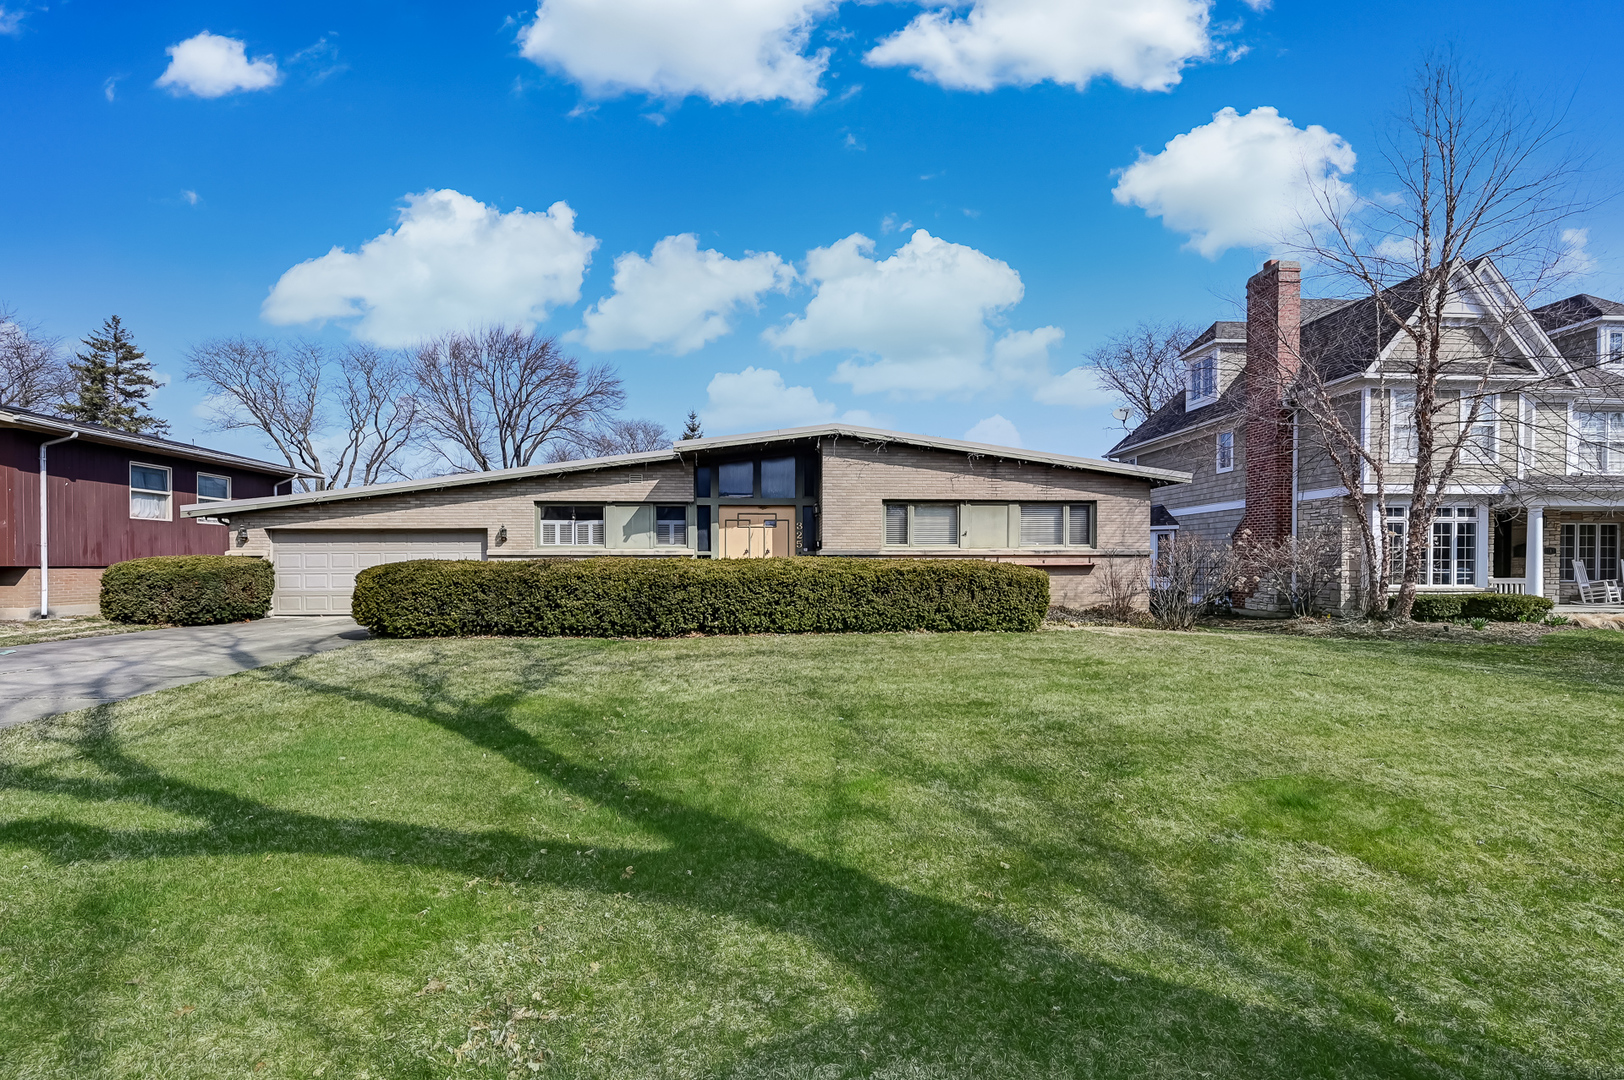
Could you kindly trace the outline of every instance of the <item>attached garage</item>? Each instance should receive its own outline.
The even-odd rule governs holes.
[[[421,559],[484,559],[486,534],[482,531],[398,530],[293,530],[271,529],[272,559],[276,574],[272,615],[333,615],[349,613],[356,574],[367,566]]]

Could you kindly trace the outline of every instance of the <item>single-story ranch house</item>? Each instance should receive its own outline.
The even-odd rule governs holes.
[[[1082,607],[1103,602],[1104,567],[1115,563],[1142,574],[1149,566],[1152,489],[1189,480],[1189,474],[1162,469],[844,425],[826,425],[679,442],[658,451],[377,485],[185,507],[185,514],[229,522],[230,553],[268,558],[276,568],[275,615],[347,613],[356,572],[370,565],[419,558],[469,559],[619,557],[753,558],[787,556],[990,559],[1040,567],[1050,573],[1053,602]]]

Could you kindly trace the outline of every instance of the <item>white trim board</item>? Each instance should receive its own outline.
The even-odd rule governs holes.
[[[1164,505],[1166,510],[1176,517],[1183,515],[1214,513],[1244,509],[1246,504],[1244,499],[1235,501],[1205,504],[1181,508],[1177,508]]]

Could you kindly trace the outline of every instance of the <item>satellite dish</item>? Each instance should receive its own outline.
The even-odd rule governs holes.
[[[1131,414],[1131,410],[1126,407],[1120,407],[1113,410],[1113,416],[1121,423],[1125,425]]]

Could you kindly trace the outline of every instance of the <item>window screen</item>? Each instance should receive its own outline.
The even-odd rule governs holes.
[[[1092,504],[1072,504],[1069,508],[1067,526],[1067,544],[1087,546],[1092,544]]]
[[[686,507],[679,506],[656,506],[656,546],[686,546]]]
[[[794,498],[796,494],[795,483],[795,460],[791,457],[787,458],[762,460],[761,465],[761,493],[763,497],[784,498]]]
[[[907,529],[907,506],[899,504],[890,504],[885,507],[885,543],[893,545],[904,545],[908,542]]]
[[[1049,546],[1059,546],[1062,542],[1062,506],[1057,504],[1039,504],[1035,505],[1022,505],[1020,509],[1020,542],[1022,547]]]
[[[718,470],[719,496],[752,496],[754,492],[753,478],[754,462],[736,462],[721,465]]]
[[[954,505],[916,505],[913,512],[914,526],[913,544],[923,546],[956,546],[958,542],[958,507]]]
[[[200,473],[197,476],[197,496],[199,502],[218,501],[230,500],[230,479],[226,477]]]

